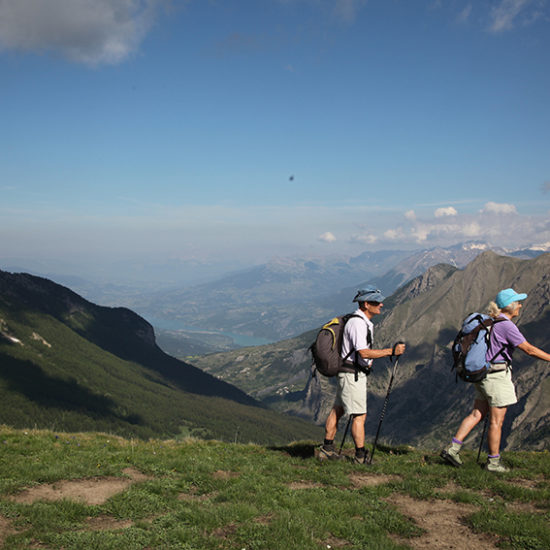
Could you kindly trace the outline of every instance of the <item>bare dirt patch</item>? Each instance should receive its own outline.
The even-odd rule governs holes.
[[[100,516],[96,517],[91,517],[87,519],[85,529],[87,531],[103,531],[120,530],[125,529],[130,527],[134,524],[132,520],[119,520],[115,518],[108,516]]]
[[[235,523],[231,523],[227,525],[216,529],[211,532],[210,535],[221,539],[226,539],[232,536],[237,530],[239,526]]]
[[[401,513],[410,518],[421,528],[426,531],[422,536],[404,540],[399,540],[415,549],[423,549],[446,548],[456,550],[471,550],[471,548],[482,548],[486,550],[497,550],[495,544],[497,539],[488,535],[477,534],[468,528],[463,519],[466,515],[475,511],[475,506],[460,504],[445,500],[433,500],[429,501],[417,500],[405,495],[395,493],[386,501],[396,506]]]
[[[352,484],[355,488],[369,487],[381,485],[401,479],[398,476],[394,475],[376,474],[364,472],[353,472],[349,477]]]
[[[335,537],[331,537],[325,541],[325,544],[326,548],[340,548],[348,546],[352,546],[350,542],[343,539],[339,539]]]
[[[64,499],[80,502],[89,505],[100,505],[116,494],[121,492],[134,483],[144,481],[151,478],[132,468],[128,468],[122,471],[129,478],[121,478],[109,477],[85,479],[68,481],[64,480],[51,484],[38,486],[26,489],[11,499],[17,503],[29,504],[42,500],[49,501],[56,501]]]
[[[11,534],[15,533],[15,529],[12,528],[11,523],[7,518],[0,516],[0,547],[2,547],[5,540]]]
[[[544,478],[540,477],[542,478],[532,480],[528,479],[517,478],[505,480],[506,482],[516,486],[533,490],[537,489],[539,484],[544,481]]]

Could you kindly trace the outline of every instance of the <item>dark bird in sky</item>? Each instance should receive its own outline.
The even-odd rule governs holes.
[[[294,175],[292,175],[289,177],[289,181],[293,181],[294,179]]]

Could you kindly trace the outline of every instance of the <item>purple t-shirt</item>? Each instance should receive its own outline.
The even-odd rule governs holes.
[[[493,327],[487,353],[487,360],[493,362],[504,362],[506,361],[511,363],[513,350],[527,340],[512,321],[502,314],[499,318],[505,319],[505,321],[496,323]]]

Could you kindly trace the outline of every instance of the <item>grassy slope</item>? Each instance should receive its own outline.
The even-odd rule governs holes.
[[[171,437],[190,434],[233,441],[284,442],[297,438],[321,436],[319,430],[309,423],[281,416],[255,405],[252,399],[243,395],[236,395],[245,403],[208,395],[212,388],[204,387],[201,394],[184,391],[191,378],[206,375],[158,351],[114,350],[121,355],[144,357],[143,363],[121,357],[98,345],[108,337],[95,334],[95,343],[84,337],[85,327],[75,330],[56,318],[41,312],[19,310],[15,313],[0,305],[0,317],[3,321],[3,330],[21,340],[22,346],[0,337],[0,422],[17,427],[36,427],[70,431],[93,430],[142,437]],[[212,379],[211,387],[219,383]]]
[[[283,549],[318,550],[332,547],[388,549],[407,548],[428,536],[414,519],[414,509],[427,505],[441,536],[452,536],[458,544],[459,531],[466,524],[469,547],[495,547],[521,549],[541,549],[550,547],[550,462],[548,452],[507,453],[505,458],[513,468],[509,474],[493,475],[478,468],[473,452],[465,452],[466,465],[461,469],[450,468],[435,455],[410,448],[378,449],[373,467],[342,462],[320,463],[313,455],[313,445],[305,442],[282,447],[269,447],[204,441],[128,440],[101,434],[85,433],[59,435],[48,431],[23,432],[0,426],[0,544],[5,550],[47,547],[66,550],[86,548],[136,550],[146,548],[179,549],[225,549],[272,550]],[[149,477],[92,506],[77,500],[89,496],[86,492],[62,500],[17,502],[15,498],[26,489],[48,484],[59,490],[62,480],[94,480],[93,486],[123,478],[128,467]],[[457,511],[454,520],[438,515],[443,506]],[[400,503],[405,500],[414,504],[407,512]]]

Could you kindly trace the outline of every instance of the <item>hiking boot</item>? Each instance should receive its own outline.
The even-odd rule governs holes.
[[[319,449],[318,456],[319,460],[340,460],[344,458],[343,455],[339,454],[335,449],[333,445],[321,445]]]
[[[368,462],[368,456],[366,455],[362,457],[356,456],[353,457],[352,462],[355,464],[367,464]]]
[[[495,458],[488,458],[483,468],[488,471],[501,473],[511,471],[507,467],[503,465],[499,457]]]
[[[447,462],[456,467],[462,466],[462,461],[459,455],[460,450],[460,446],[454,443],[447,448],[441,451],[440,456]]]

